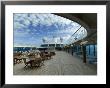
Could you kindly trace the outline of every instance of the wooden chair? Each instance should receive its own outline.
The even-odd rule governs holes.
[[[13,59],[14,65],[17,64],[21,63],[22,61],[22,57],[21,59],[22,53],[14,53]]]
[[[50,52],[51,56],[55,56],[57,54],[54,52]]]
[[[41,52],[40,55],[42,59],[42,61],[47,60],[47,58],[44,52]]]
[[[51,59],[51,56],[49,52],[44,52],[44,56],[46,60]]]
[[[35,54],[35,58],[34,62],[36,65],[37,66],[42,66],[44,62],[42,59],[42,58],[39,52]]]
[[[39,57],[35,54],[37,53],[32,53],[27,56],[30,58],[30,63],[31,67],[36,67],[37,66],[38,67],[42,65],[43,64],[41,56]]]
[[[25,66],[26,67],[31,66],[32,68],[32,63],[33,61],[32,60],[26,61],[26,58],[22,58],[24,62]]]

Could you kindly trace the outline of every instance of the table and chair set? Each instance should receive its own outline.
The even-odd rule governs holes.
[[[47,60],[52,59],[52,58],[55,54],[55,52],[14,52],[13,58],[13,62],[14,66],[16,64],[24,63],[25,67],[29,67],[27,66],[34,67],[38,67],[42,66],[45,60]]]

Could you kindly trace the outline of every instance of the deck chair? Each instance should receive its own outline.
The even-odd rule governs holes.
[[[36,66],[42,66],[44,61],[43,61],[41,56],[39,52],[38,54],[35,54],[35,58],[34,63],[35,61]]]
[[[26,58],[22,58],[24,62],[26,68],[27,67],[30,65],[31,65],[32,62],[30,61],[26,61]]]
[[[42,61],[46,60],[48,58],[46,57],[44,52],[41,52],[40,54]]]

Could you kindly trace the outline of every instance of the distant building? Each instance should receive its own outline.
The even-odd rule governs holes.
[[[48,47],[61,48],[65,45],[62,44],[42,44],[41,47],[48,48]]]
[[[49,40],[47,40],[49,39],[45,37],[44,39],[43,37],[43,45],[42,43],[40,47],[43,48],[50,48],[59,49],[63,48],[64,44],[62,43],[63,39],[64,38],[58,38],[60,37],[53,36],[53,38]]]

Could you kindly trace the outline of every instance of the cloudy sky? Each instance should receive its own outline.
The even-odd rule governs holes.
[[[86,35],[86,31],[83,26],[82,28],[78,23],[77,23],[65,18],[49,13],[15,13],[14,16],[14,46],[39,46],[44,43],[43,42],[42,40],[45,39],[45,43],[58,43],[62,42],[59,40],[61,39],[63,40],[62,43],[66,44],[76,40],[73,38],[79,38],[79,39]],[[79,29],[81,27],[81,28],[73,37],[72,35],[75,31]]]

